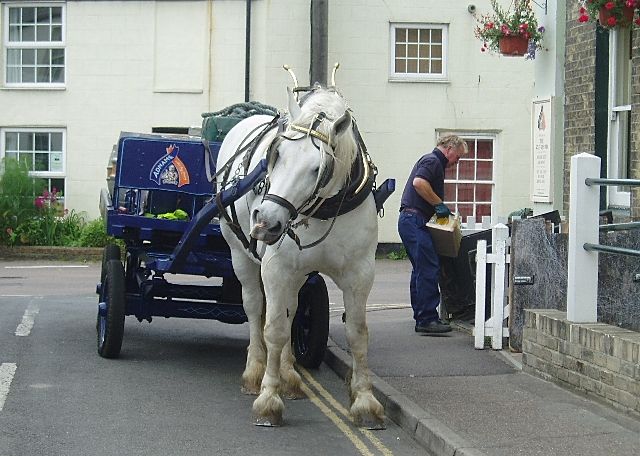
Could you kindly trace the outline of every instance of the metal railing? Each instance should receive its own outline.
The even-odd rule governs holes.
[[[597,322],[598,252],[604,253],[640,257],[640,250],[599,244],[599,232],[640,229],[640,222],[634,222],[603,225],[599,226],[599,186],[640,186],[640,179],[609,179],[597,177],[600,171],[600,158],[591,154],[582,153],[571,157],[569,224],[567,297],[567,320],[575,322]]]

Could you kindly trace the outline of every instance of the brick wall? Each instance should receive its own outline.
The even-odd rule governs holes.
[[[568,215],[569,203],[569,182],[570,160],[571,156],[584,152],[593,153],[595,149],[595,110],[594,105],[595,77],[595,25],[591,22],[583,24],[578,22],[579,10],[579,0],[567,0],[567,7],[565,86],[565,108],[564,131],[565,152],[564,163],[563,212]]]
[[[640,414],[640,333],[601,323],[573,323],[566,320],[566,312],[555,310],[526,310],[523,340],[523,371],[601,399],[612,405],[632,414]]]

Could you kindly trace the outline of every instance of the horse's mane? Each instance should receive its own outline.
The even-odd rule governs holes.
[[[337,138],[330,138],[330,142],[333,147],[320,141],[320,147],[323,152],[323,162],[319,174],[321,176],[330,159],[329,155],[334,157],[332,175],[330,180],[318,193],[318,197],[325,198],[331,196],[328,191],[342,188],[349,177],[352,165],[358,155],[358,147],[352,125],[346,133]],[[326,115],[327,119],[316,126],[316,130],[325,135],[330,137],[332,124],[349,109],[345,99],[335,90],[322,88],[317,88],[304,99],[301,107],[302,113],[295,119],[289,119],[289,121],[301,126],[310,127],[318,114],[322,112]]]

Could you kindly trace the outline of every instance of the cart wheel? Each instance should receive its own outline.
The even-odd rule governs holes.
[[[311,368],[317,368],[323,360],[326,348],[329,330],[329,301],[327,288],[324,280],[320,275],[316,274],[309,279],[301,289],[298,296],[298,308],[292,326],[292,341],[293,351],[297,362],[304,367]]]
[[[120,247],[115,244],[107,244],[104,248],[102,258],[101,279],[101,283],[104,282],[105,274],[106,276],[107,264],[111,259],[121,259],[121,254]]]
[[[99,355],[105,358],[116,358],[120,352],[123,338],[124,328],[125,306],[125,286],[124,269],[120,260],[112,259],[106,263],[106,271],[101,293],[96,325],[97,333],[97,346]]]

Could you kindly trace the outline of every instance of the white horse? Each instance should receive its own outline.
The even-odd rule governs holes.
[[[244,392],[259,395],[252,405],[257,425],[281,425],[284,406],[281,397],[303,397],[300,375],[294,370],[290,339],[292,320],[296,313],[298,292],[311,271],[318,271],[330,276],[343,292],[346,320],[346,333],[353,357],[350,390],[352,419],[358,424],[382,425],[385,411],[372,393],[367,361],[368,337],[365,306],[373,283],[377,240],[377,213],[371,188],[363,202],[345,214],[326,219],[314,218],[318,203],[339,193],[349,182],[352,165],[360,153],[351,115],[344,99],[335,90],[316,88],[300,107],[288,88],[288,117],[280,129],[266,125],[273,117],[258,115],[242,120],[227,135],[220,150],[217,165],[219,171],[229,162],[231,177],[251,170],[261,158],[269,159],[268,174],[264,186],[251,191],[235,203],[237,222],[235,230],[221,217],[222,232],[231,249],[234,271],[241,283],[243,304],[250,326],[250,339],[245,370],[242,376]],[[253,153],[237,153],[255,137],[257,145]],[[253,239],[254,249],[246,247],[247,239]]]

